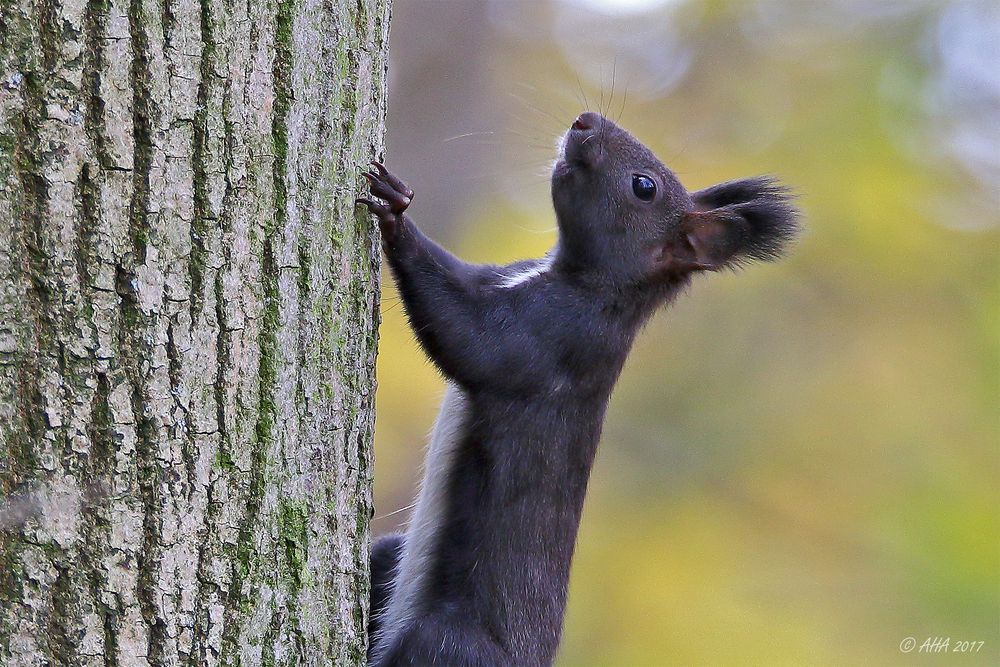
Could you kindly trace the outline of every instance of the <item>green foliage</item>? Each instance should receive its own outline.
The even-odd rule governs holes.
[[[936,635],[987,641],[984,652],[962,664],[985,664],[995,657],[1000,623],[1000,516],[997,503],[1000,324],[997,183],[954,154],[951,132],[975,109],[927,100],[948,86],[939,50],[970,37],[951,33],[940,39],[950,8],[915,4],[894,15],[848,16],[846,2],[798,6],[748,3],[670,3],[648,15],[602,19],[609,33],[678,39],[691,61],[680,81],[663,91],[644,87],[625,43],[588,42],[588,48],[609,55],[602,68],[571,58],[558,40],[560,21],[578,20],[582,7],[556,4],[503,26],[488,59],[496,74],[483,96],[512,108],[510,125],[549,145],[581,106],[576,77],[591,104],[618,114],[626,81],[632,80],[621,121],[668,163],[690,189],[741,176],[772,172],[797,191],[808,231],[785,261],[702,278],[643,332],[613,398],[577,544],[561,665],[899,664],[901,639]],[[394,289],[384,295],[379,364],[377,532],[390,531],[408,515],[378,518],[408,504],[442,385],[413,340]],[[417,222],[465,259],[495,262],[539,255],[555,240],[545,183],[513,179],[518,163],[553,156],[500,129],[495,133],[516,158],[482,170],[503,175],[449,188],[465,213],[451,233],[414,213]],[[390,126],[389,146],[406,146],[408,131]],[[527,88],[537,113],[509,97]],[[609,101],[614,53],[618,89]],[[402,88],[393,105],[410,102]],[[560,127],[548,114],[567,118]]]

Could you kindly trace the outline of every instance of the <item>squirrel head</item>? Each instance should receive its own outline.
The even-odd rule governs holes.
[[[684,279],[694,272],[736,267],[752,260],[775,260],[798,231],[798,216],[788,191],[770,177],[756,177],[722,183],[690,194],[673,173],[649,149],[618,125],[596,112],[581,113],[561,139],[558,158],[552,171],[552,196],[559,227],[558,261],[572,270],[595,272],[616,283],[669,283]]]

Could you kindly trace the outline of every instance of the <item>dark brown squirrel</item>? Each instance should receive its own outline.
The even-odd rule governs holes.
[[[425,236],[405,214],[414,193],[379,163],[366,176],[374,198],[358,199],[378,218],[384,250],[417,339],[450,384],[428,448],[425,475],[412,521],[405,535],[382,536],[373,546],[369,663],[373,665],[551,665],[562,630],[570,566],[587,484],[608,401],[639,328],[655,311],[679,293],[695,274],[778,257],[799,228],[788,191],[768,177],[735,180],[690,194],[667,167],[625,130],[596,112],[582,113],[563,137],[550,182],[559,233],[555,247],[543,258],[499,266],[464,263]]]

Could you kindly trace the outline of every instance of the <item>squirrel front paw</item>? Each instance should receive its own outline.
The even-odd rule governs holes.
[[[374,170],[363,173],[369,183],[369,189],[372,195],[386,203],[367,198],[356,198],[356,203],[365,205],[371,213],[375,215],[379,221],[380,231],[385,242],[391,242],[397,234],[403,213],[409,205],[414,195],[413,191],[409,188],[399,179],[394,176],[379,161],[373,161]]]

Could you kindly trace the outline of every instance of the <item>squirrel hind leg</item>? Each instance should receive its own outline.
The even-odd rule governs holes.
[[[375,639],[381,627],[381,616],[389,600],[392,591],[398,564],[402,554],[404,543],[404,534],[392,534],[378,538],[373,544],[370,561],[370,576],[371,584],[369,621],[368,625],[369,655]]]
[[[524,660],[518,660],[504,651],[495,638],[483,626],[472,620],[468,613],[458,616],[452,613],[430,613],[413,620],[391,638],[391,644],[385,646],[377,660],[369,663],[369,667],[424,667],[430,665],[447,665],[469,667],[495,667],[499,665],[526,664]],[[531,664],[548,664],[548,662],[531,661]]]

